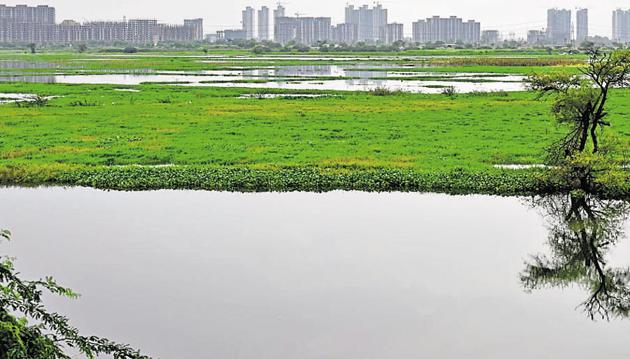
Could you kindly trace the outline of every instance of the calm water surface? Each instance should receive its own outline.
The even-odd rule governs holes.
[[[402,359],[411,358],[572,358],[629,358],[629,321],[593,321],[578,308],[588,294],[574,286],[525,293],[519,277],[533,254],[548,253],[546,221],[522,199],[478,196],[461,197],[413,194],[374,194],[337,192],[325,194],[240,194],[182,191],[129,193],[76,189],[0,189],[0,226],[13,230],[14,241],[3,249],[18,257],[17,266],[27,278],[50,274],[84,294],[78,301],[51,300],[51,307],[69,315],[82,330],[127,342],[158,358],[241,358],[245,359],[346,358]],[[630,245],[622,241],[608,255],[609,265],[629,265]]]
[[[97,84],[138,85],[144,83],[162,83],[183,84],[187,86],[197,86],[263,88],[301,90],[368,91],[383,87],[407,92],[438,93],[442,92],[444,87],[453,87],[457,92],[464,93],[476,91],[484,92],[501,91],[525,91],[524,77],[519,75],[500,74],[448,73],[401,71],[388,71],[388,65],[367,63],[366,64],[332,65],[306,65],[224,70],[186,71],[164,71],[153,73],[147,69],[137,73],[67,74],[0,74],[0,82],[64,83],[73,84]],[[256,80],[256,82],[241,83],[244,80]]]

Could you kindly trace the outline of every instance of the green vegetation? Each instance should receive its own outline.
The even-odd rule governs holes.
[[[323,191],[337,189],[435,191],[455,193],[519,194],[551,191],[560,187],[550,178],[551,169],[507,170],[494,167],[503,164],[536,165],[545,163],[547,148],[565,133],[563,125],[553,126],[552,99],[539,99],[532,92],[458,94],[443,86],[443,95],[411,94],[380,88],[370,92],[299,91],[300,94],[326,94],[334,96],[303,98],[295,97],[265,98],[264,94],[296,92],[265,89],[187,87],[159,84],[133,86],[0,83],[0,93],[35,93],[42,100],[29,103],[0,105],[0,182],[11,185],[66,184],[125,189],[192,188],[241,190],[306,190]],[[220,58],[206,63],[199,53],[162,54],[141,52],[124,57],[91,53],[4,54],[0,56],[51,64],[66,71],[115,72],[127,69],[180,70],[203,70],[244,66],[249,69],[271,65],[322,64],[321,60]],[[493,57],[478,50],[465,60],[445,56],[465,53],[436,50],[435,57],[412,60],[394,59],[388,64],[394,69],[400,64],[433,62],[441,67],[400,67],[399,71],[514,73],[574,74],[586,59],[584,55],[499,54]],[[614,139],[621,150],[615,153],[615,161],[626,164],[630,123],[622,120],[630,114],[630,90],[612,89],[609,101],[609,116],[615,125],[604,133],[602,140]],[[627,171],[620,169],[607,178],[609,192],[619,197],[628,194]],[[255,56],[234,50],[228,56]],[[40,67],[25,71],[49,71]]]
[[[67,359],[71,358],[68,347],[74,348],[86,357],[91,359],[105,355],[118,359],[149,359],[128,346],[115,343],[103,338],[92,336],[82,336],[77,329],[70,325],[68,319],[57,313],[49,312],[43,304],[43,297],[44,293],[75,299],[79,296],[71,290],[61,286],[52,278],[48,277],[40,280],[24,280],[15,269],[14,259],[0,254],[0,359]],[[0,243],[10,239],[10,232],[0,229]]]
[[[117,53],[103,52],[41,52],[34,54],[11,51],[0,51],[0,59],[35,62],[49,66],[20,70],[24,72],[48,73],[52,71],[67,73],[104,72],[124,72],[144,70],[167,71],[194,71],[228,69],[237,67],[260,68],[272,66],[340,64],[341,65],[363,64],[414,65],[428,66],[414,68],[404,67],[391,70],[402,71],[431,72],[468,72],[530,74],[536,72],[554,72],[577,73],[577,66],[585,64],[586,56],[561,54],[545,55],[532,51],[524,52],[465,50],[419,50],[400,53],[338,53],[332,54],[311,52],[306,54],[268,53],[260,55],[245,51],[203,52],[178,52],[170,53],[148,52],[133,52],[136,48],[126,48]],[[331,57],[347,57],[352,60],[340,61],[330,60]],[[0,69],[0,74],[8,69]]]

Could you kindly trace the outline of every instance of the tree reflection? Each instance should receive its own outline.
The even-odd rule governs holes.
[[[521,274],[521,282],[528,291],[549,287],[566,287],[572,285],[578,285],[590,291],[590,297],[580,305],[591,319],[627,318],[630,312],[630,268],[610,268],[606,258],[609,251],[623,236],[623,226],[630,209],[630,205],[626,202],[601,200],[592,195],[581,193],[548,197],[533,200],[533,205],[541,210],[549,222],[549,240],[550,254],[533,256]]]

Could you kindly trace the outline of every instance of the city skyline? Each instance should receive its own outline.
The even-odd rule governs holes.
[[[528,30],[546,27],[547,20],[546,15],[547,9],[555,7],[568,9],[574,12],[579,8],[589,8],[589,31],[591,35],[612,36],[612,11],[618,8],[627,9],[630,5],[626,0],[576,1],[554,0],[550,1],[534,0],[522,4],[516,11],[513,5],[497,0],[486,0],[471,2],[462,0],[442,1],[429,1],[419,6],[416,2],[408,0],[382,2],[389,11],[390,22],[405,24],[405,37],[412,37],[412,22],[434,16],[455,16],[475,19],[483,24],[483,29],[497,29],[506,37],[513,33],[516,38],[525,38]],[[237,0],[220,6],[188,0],[180,0],[175,7],[169,2],[139,0],[132,2],[116,0],[105,3],[94,1],[61,0],[37,1],[22,0],[3,2],[10,6],[21,4],[32,6],[42,4],[56,7],[58,20],[72,19],[80,22],[129,18],[151,18],[167,23],[177,23],[181,18],[196,17],[204,17],[205,33],[213,33],[220,30],[241,27],[241,11],[248,6],[258,9],[263,6],[275,8],[276,3],[272,1],[257,1]],[[287,17],[297,12],[313,17],[331,17],[333,24],[343,23],[345,3],[331,0],[322,0],[316,3],[302,0],[294,0],[283,3],[287,10]],[[372,5],[372,2],[350,1],[351,5],[360,6],[365,4]]]

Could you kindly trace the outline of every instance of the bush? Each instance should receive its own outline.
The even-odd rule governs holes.
[[[48,105],[49,99],[49,98],[38,95],[36,95],[36,96],[24,101],[18,101],[14,104],[18,107],[44,107]]]
[[[452,98],[456,97],[457,93],[455,88],[453,86],[449,86],[442,89],[441,94]]]
[[[377,87],[375,88],[370,90],[369,93],[374,96],[391,96],[403,94],[403,91],[398,89],[396,90],[392,90],[386,87]]]

